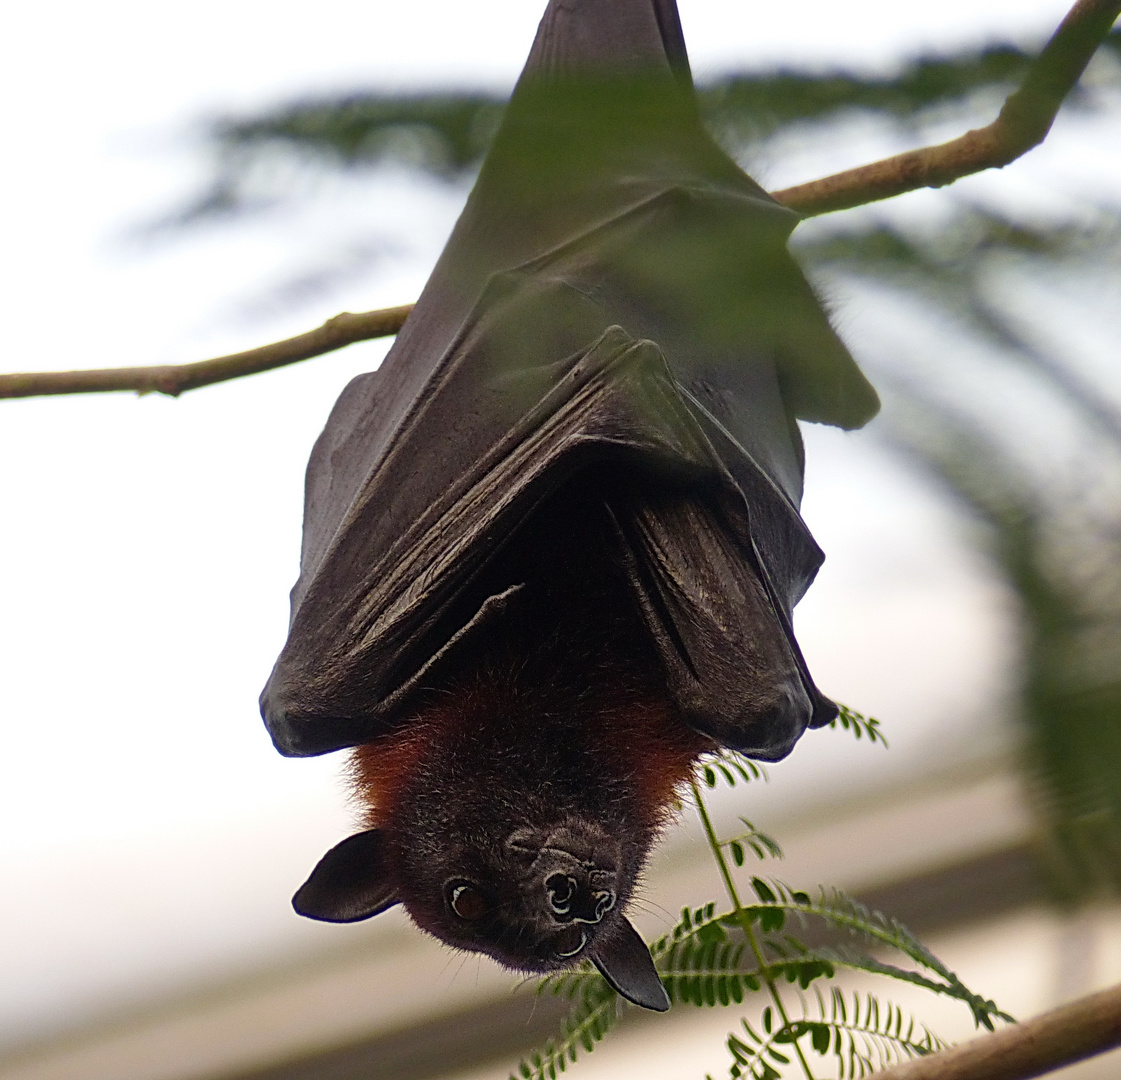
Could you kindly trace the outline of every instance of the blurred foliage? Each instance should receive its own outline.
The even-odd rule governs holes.
[[[480,92],[392,94],[373,90],[290,103],[256,116],[217,120],[209,132],[215,165],[210,187],[169,221],[182,224],[269,205],[278,193],[263,197],[254,191],[254,178],[279,155],[336,169],[395,163],[416,168],[446,180],[463,180],[479,165],[503,116],[505,96]],[[996,44],[948,57],[922,56],[906,62],[892,75],[874,75],[841,70],[814,72],[787,69],[729,75],[698,86],[699,104],[706,123],[721,142],[731,150],[764,138],[791,123],[828,122],[843,113],[863,112],[910,127],[948,108],[962,106],[976,94],[1007,95],[1024,75],[1033,55],[1013,45]],[[1114,31],[1104,44],[1099,59],[1098,82],[1121,88],[1121,31]],[[1066,106],[1080,104],[1077,92]]]
[[[1084,272],[1088,266],[1121,281],[1121,205],[1092,205],[1084,196],[1064,197],[1059,212],[998,209],[963,201],[949,189],[936,222],[886,203],[819,220],[798,236],[797,253],[810,272],[842,284],[867,283],[905,298],[941,341],[949,329],[972,343],[967,349],[946,340],[946,364],[932,363],[915,341],[871,372],[889,401],[877,430],[947,487],[974,517],[981,545],[1019,603],[1021,644],[1017,705],[1046,864],[1056,895],[1072,902],[1121,884],[1121,411],[1109,396],[1117,388],[1087,374],[1062,350],[1045,348],[995,287],[1011,278]],[[330,170],[397,164],[461,182],[477,167],[502,116],[503,98],[482,93],[389,94],[365,92],[280,107],[257,117],[221,120],[211,131],[216,165],[208,191],[173,219],[178,225],[234,214],[287,197],[273,182],[265,198],[254,178],[280,158]],[[796,127],[815,140],[852,115],[872,116],[885,130],[913,138],[922,126],[952,116],[969,124],[986,123],[1025,71],[1032,56],[1013,45],[992,45],[951,56],[914,58],[889,75],[785,70],[727,76],[698,87],[702,112],[717,138],[736,154]],[[1121,100],[1121,30],[1114,30],[1068,108],[1116,107]],[[1036,403],[1029,421],[1019,409],[1025,394]]]
[[[907,357],[876,381],[892,402],[879,433],[939,479],[968,510],[980,527],[979,539],[1020,606],[1020,650],[1017,713],[1026,734],[1025,755],[1045,867],[1055,896],[1071,903],[1121,886],[1121,409],[1118,384],[1102,385],[1063,356],[1047,350],[1001,304],[987,297],[997,264],[1052,272],[1091,265],[1121,284],[1121,209],[1091,208],[1081,222],[1033,223],[965,204],[940,229],[917,229],[872,219],[857,228],[803,245],[799,254],[812,265],[844,277],[869,279],[901,291],[967,332],[983,348],[956,378]],[[1024,414],[1024,389],[1047,403],[1043,415]],[[981,392],[991,369],[1003,364],[1013,369]]]
[[[980,424],[944,405],[935,406],[915,392],[906,429],[899,432],[900,442],[960,498],[983,527],[985,545],[1021,606],[1018,716],[1027,729],[1026,762],[1040,828],[1039,839],[1045,870],[1056,897],[1074,903],[1121,887],[1121,527],[1117,480],[1121,469],[1121,448],[1112,438],[1077,463],[1084,487],[1041,484]],[[1100,514],[1101,488],[1113,488],[1112,513]]]

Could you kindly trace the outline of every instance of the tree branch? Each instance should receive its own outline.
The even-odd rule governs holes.
[[[354,342],[397,334],[412,308],[411,304],[356,314],[344,312],[333,317],[316,329],[276,343],[213,359],[181,365],[176,365],[0,375],[0,398],[127,390],[143,393],[158,392],[173,396],[203,386],[283,366],[334,351]]]
[[[1006,100],[995,122],[943,144],[919,149],[773,193],[776,200],[809,217],[883,200],[922,187],[939,187],[976,172],[1005,166],[1044,140],[1064,99],[1074,87],[1094,52],[1121,13],[1121,0],[1077,0],[1025,77],[1023,84]],[[191,364],[75,371],[0,375],[0,398],[127,390],[141,393],[158,392],[175,396],[185,391],[282,366],[334,351],[354,342],[397,334],[413,305],[404,305],[358,314],[342,312],[318,328],[295,337],[247,351]]]
[[[928,1056],[910,1061],[876,1074],[876,1080],[1029,1080],[1121,1045],[1121,985],[1080,999],[1025,1022]]]
[[[949,142],[900,154],[877,162],[773,193],[777,200],[809,217],[882,200],[924,187],[940,187],[985,169],[1004,167],[1043,141],[1062,103],[1078,81],[1090,59],[1121,13],[1121,0],[1078,0],[1029,70],[1021,87],[1008,97],[995,121],[983,128],[974,129]]]

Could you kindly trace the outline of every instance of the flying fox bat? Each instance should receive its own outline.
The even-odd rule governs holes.
[[[301,573],[293,590],[290,633],[262,696],[262,715],[281,754],[312,755],[353,747],[352,772],[366,827],[328,852],[293,899],[299,913],[332,922],[365,919],[401,902],[418,925],[452,946],[486,953],[516,970],[551,971],[589,959],[621,995],[649,1009],[669,1007],[648,950],[624,915],[642,865],[680,786],[702,754],[724,746],[765,761],[786,756],[805,729],[828,723],[837,710],[814,686],[791,630],[791,612],[823,558],[798,513],[804,464],[797,418],[855,428],[875,414],[877,401],[785,247],[797,216],[773,200],[708,137],[699,120],[675,0],[551,0],[491,151],[432,276],[382,366],[347,385],[313,451],[308,469]]]

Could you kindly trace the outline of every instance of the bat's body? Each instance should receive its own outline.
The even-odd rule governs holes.
[[[433,276],[381,369],[354,381],[342,395],[309,462],[303,557],[288,641],[261,699],[266,722],[282,753],[313,754],[356,745],[354,770],[369,828],[331,851],[295,898],[299,911],[339,921],[367,917],[401,900],[418,923],[444,940],[527,970],[547,970],[589,957],[625,997],[656,1009],[667,1003],[644,947],[621,912],[675,789],[702,751],[724,745],[767,760],[784,756],[807,726],[825,724],[836,712],[811,681],[790,628],[790,613],[822,559],[798,514],[803,461],[796,417],[857,427],[877,403],[784,247],[795,217],[767,197],[706,135],[697,119],[674,0],[552,0],[497,140]]]

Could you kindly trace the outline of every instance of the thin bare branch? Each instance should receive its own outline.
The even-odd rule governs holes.
[[[777,200],[809,217],[882,200],[924,187],[937,188],[986,169],[1004,167],[1044,140],[1062,103],[1078,81],[1090,59],[1121,13],[1121,0],[1078,0],[1029,70],[1022,85],[1005,102],[996,120],[984,128],[974,129],[949,142],[912,151],[773,193]]]
[[[1029,1080],[1121,1045],[1121,985],[1080,999],[1025,1022],[932,1055],[914,1060],[876,1074],[876,1080]]]
[[[242,352],[190,364],[141,367],[0,375],[0,398],[128,390],[142,393],[157,392],[173,396],[199,387],[269,370],[334,351],[356,342],[397,334],[414,305],[408,304],[358,314],[344,312],[333,317],[314,330],[274,343]]]
[[[1021,87],[1008,97],[995,122],[946,143],[909,152],[773,193],[775,199],[809,217],[883,200],[922,187],[941,187],[972,173],[1008,164],[1044,140],[1062,103],[1078,81],[1092,55],[1121,13],[1121,0],[1078,0],[1030,69]],[[185,391],[282,366],[328,353],[351,343],[398,333],[413,305],[401,306],[357,314],[343,312],[311,332],[251,350],[191,364],[76,371],[0,375],[0,398],[127,390],[141,393],[158,392],[175,396]]]

